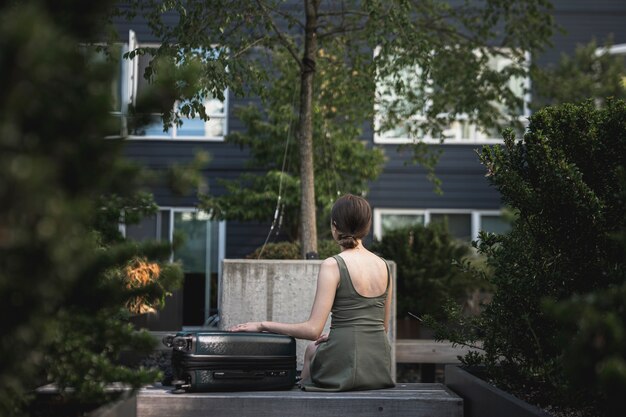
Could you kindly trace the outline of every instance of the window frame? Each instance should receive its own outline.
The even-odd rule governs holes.
[[[456,209],[436,208],[432,209],[394,208],[373,208],[373,233],[374,239],[379,240],[382,238],[382,219],[383,215],[408,215],[423,216],[425,226],[431,223],[431,214],[470,214],[471,228],[471,241],[478,240],[482,224],[482,216],[502,216],[503,210],[499,209]]]

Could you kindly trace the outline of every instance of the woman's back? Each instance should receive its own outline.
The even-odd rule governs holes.
[[[391,303],[393,288],[387,262],[366,250],[361,241],[370,231],[372,216],[371,206],[361,197],[348,194],[337,199],[331,210],[331,234],[342,250],[340,254],[321,262],[315,296],[309,320],[299,323],[283,323],[270,321],[245,323],[232,327],[232,331],[268,331],[316,341],[306,348],[302,373],[302,387],[307,390],[336,391],[386,388],[394,385],[391,375],[391,350],[387,336],[391,314]],[[323,336],[322,331],[330,313],[332,314],[330,334]]]
[[[382,295],[387,290],[388,278],[387,264],[381,258],[364,249],[355,249],[353,250],[343,251],[339,256],[343,259],[347,268],[353,286],[357,293],[365,297],[374,297]]]

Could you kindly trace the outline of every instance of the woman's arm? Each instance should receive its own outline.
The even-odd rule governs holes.
[[[251,322],[237,325],[230,328],[229,331],[259,332],[266,331],[274,333],[285,334],[301,339],[315,340],[319,338],[330,313],[339,281],[339,271],[337,263],[333,258],[328,258],[322,262],[318,276],[316,293],[310,315],[307,321],[299,323],[283,323],[267,321],[259,322]]]

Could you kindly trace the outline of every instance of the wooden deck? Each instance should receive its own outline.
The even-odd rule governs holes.
[[[173,394],[170,387],[154,386],[142,389],[137,396],[137,417],[209,417],[319,417],[367,417],[371,416],[390,417],[463,417],[463,400],[441,384],[398,384],[395,388],[382,390],[362,391],[335,393],[318,393],[306,392],[296,388],[288,391],[275,391]]]

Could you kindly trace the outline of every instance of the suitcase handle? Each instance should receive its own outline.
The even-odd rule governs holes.
[[[265,372],[259,371],[213,371],[213,379],[263,379],[265,376]]]

